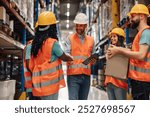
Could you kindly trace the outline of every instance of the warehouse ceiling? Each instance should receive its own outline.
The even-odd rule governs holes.
[[[74,25],[73,21],[77,13],[77,12],[81,11],[82,8],[86,6],[85,5],[86,3],[92,1],[90,0],[60,0],[60,11],[59,15],[60,25],[61,30],[72,30],[74,26]]]

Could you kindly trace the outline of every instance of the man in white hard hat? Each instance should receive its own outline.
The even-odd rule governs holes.
[[[67,46],[66,51],[68,53],[72,56],[73,56],[74,60],[71,62],[67,62],[67,80],[69,96],[69,100],[87,100],[90,86],[90,79],[91,69],[91,65],[86,65],[82,64],[83,61],[90,56],[93,50],[94,44],[94,40],[91,36],[85,35],[86,31],[88,20],[87,16],[83,13],[78,13],[75,18],[74,22],[75,24],[76,32],[69,36],[69,38],[66,43]]]

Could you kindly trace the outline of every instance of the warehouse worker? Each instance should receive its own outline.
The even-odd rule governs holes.
[[[27,39],[27,44],[25,48],[24,49],[24,74],[25,80],[24,84],[25,82],[24,87],[26,88],[26,92],[29,98],[29,100],[36,100],[40,98],[37,97],[32,95],[32,82],[31,78],[32,74],[30,70],[29,69],[29,62],[31,54],[31,47],[34,36],[30,36],[32,35],[27,33],[27,37],[26,41]],[[36,29],[38,25],[38,23],[36,23],[35,28]]]
[[[67,47],[66,48],[66,52],[72,55],[74,59],[74,61],[70,62],[67,63],[67,82],[68,86],[69,98],[71,100],[86,100],[88,97],[89,90],[90,86],[90,82],[91,66],[82,64],[83,61],[91,55],[94,44],[94,40],[92,37],[85,34],[85,31],[87,27],[88,20],[87,16],[83,13],[79,13],[75,18],[74,23],[75,23],[76,31],[75,33],[69,36],[69,38],[66,43]]]
[[[32,43],[31,53],[31,57],[29,67],[32,73],[32,80],[33,90],[32,88],[33,95],[41,98],[41,100],[57,100],[58,98],[58,93],[60,88],[65,87],[64,75],[63,72],[62,68],[62,64],[61,60],[66,61],[71,61],[74,59],[70,56],[65,54],[62,50],[58,42],[57,32],[56,23],[57,23],[56,18],[53,12],[47,11],[45,11],[40,14],[38,18],[38,27],[35,34],[35,37]]]
[[[120,80],[114,77],[110,76],[106,76],[105,83],[105,84],[107,88],[107,92],[109,100],[126,100],[127,91],[128,87],[127,82],[126,80]],[[125,47],[124,45],[125,37],[125,33],[123,29],[119,28],[114,28],[110,33],[111,44],[116,46],[119,47]],[[106,59],[108,55],[106,53]],[[122,64],[120,63],[119,63],[117,64]]]
[[[145,5],[141,4],[136,4],[131,10],[129,13],[129,14],[131,17],[131,24],[132,28],[136,28],[138,31],[138,33],[134,39],[132,47],[132,51],[127,50],[123,48],[114,46],[114,47],[108,49],[108,57],[110,58],[116,54],[121,54],[126,56],[130,58],[130,64],[128,77],[132,79],[131,82],[131,86],[133,99],[141,100],[145,100],[149,99],[150,91],[150,28],[147,24],[147,17],[149,16],[149,12],[147,7]]]

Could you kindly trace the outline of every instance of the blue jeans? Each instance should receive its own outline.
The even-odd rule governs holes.
[[[40,97],[34,96],[33,96],[32,92],[27,92],[27,94],[29,98],[29,100],[40,100]]]
[[[50,95],[46,96],[42,96],[40,97],[42,101],[43,100],[58,100],[58,91],[57,93]]]
[[[109,100],[126,100],[127,98],[127,91],[125,89],[117,87],[111,83],[108,83],[107,88],[107,92]]]
[[[78,75],[69,75],[67,79],[68,90],[69,96],[69,100],[87,100],[89,92],[90,86],[90,76],[84,75],[85,74],[82,74]]]

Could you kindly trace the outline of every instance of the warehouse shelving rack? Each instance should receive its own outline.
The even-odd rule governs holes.
[[[11,55],[19,57],[19,61],[20,59],[23,64],[23,50],[25,46],[26,42],[26,34],[27,30],[31,35],[34,35],[34,30],[26,23],[25,18],[18,13],[11,5],[10,0],[0,0],[0,6],[3,6],[6,10],[6,11],[9,16],[11,20],[14,20],[14,30],[19,34],[20,38],[20,40],[16,40],[16,39],[10,36],[2,31],[0,31],[0,54],[3,55]],[[20,79],[21,83],[20,92],[23,92],[24,90],[24,77],[23,73],[24,73],[23,69],[23,65],[21,69]]]

